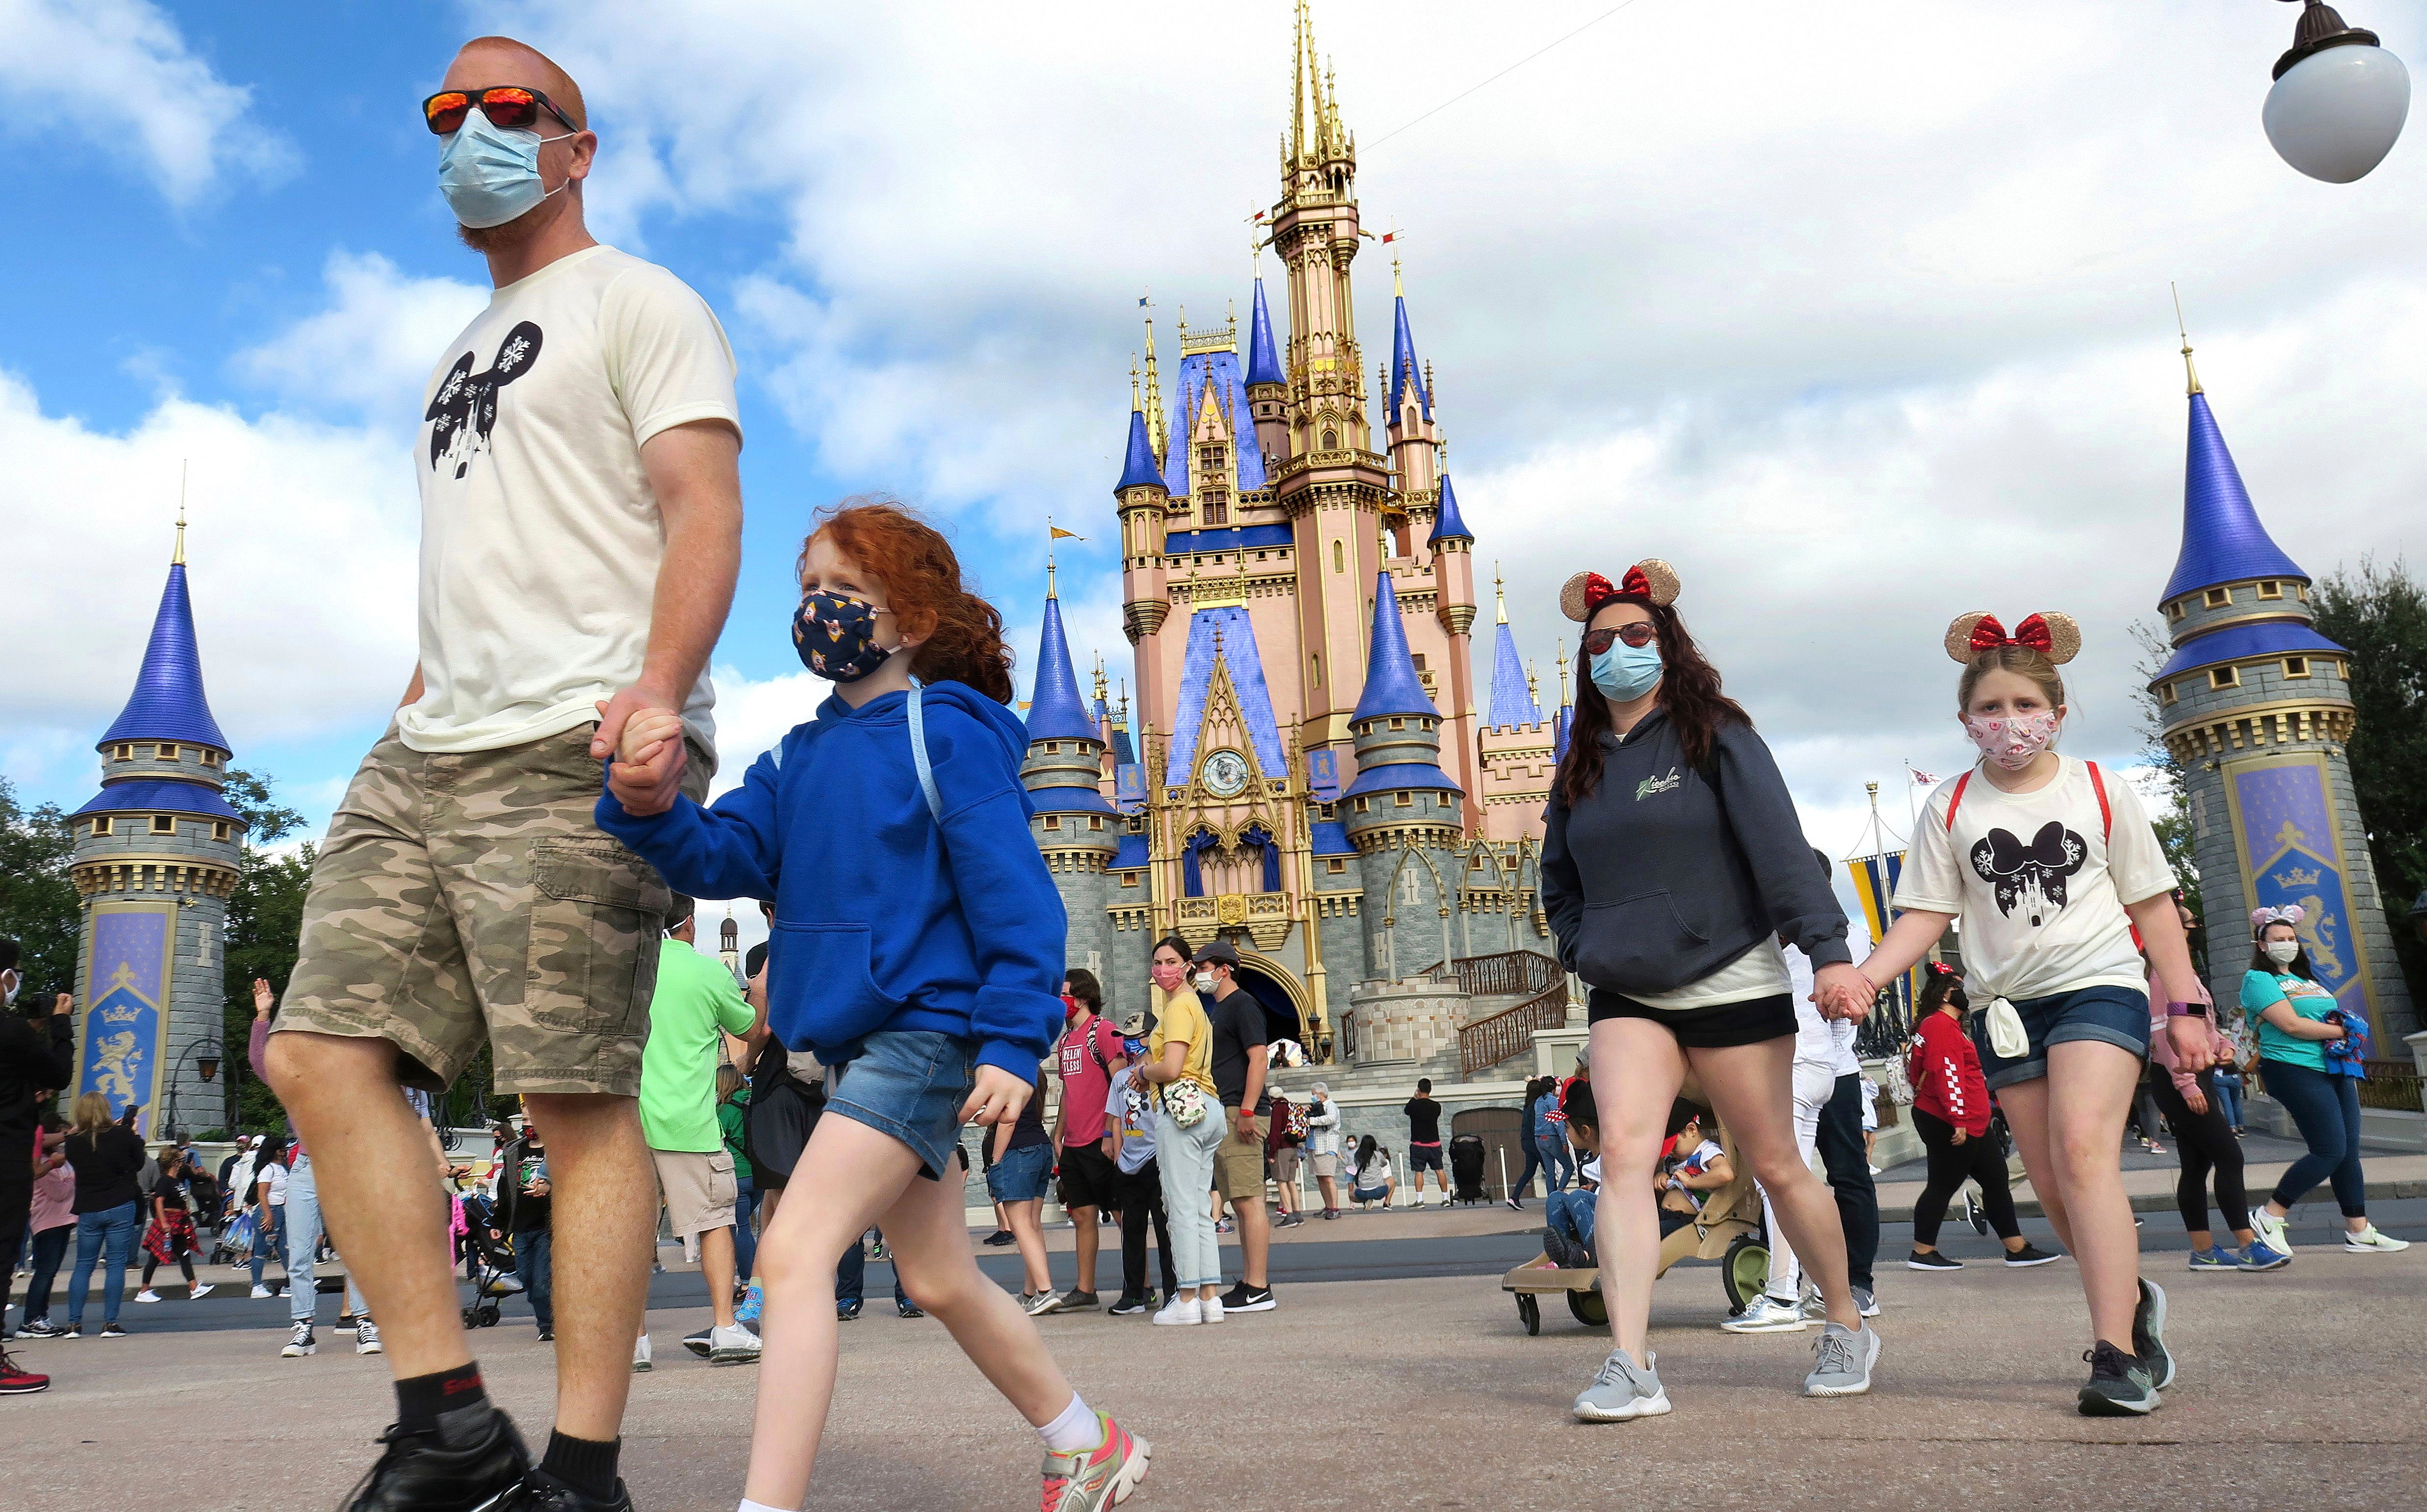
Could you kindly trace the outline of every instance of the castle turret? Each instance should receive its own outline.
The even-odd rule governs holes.
[[[1436,483],[1435,444],[1437,440],[1428,376],[1420,368],[1398,270],[1394,264],[1393,347],[1389,373],[1387,425],[1390,451],[1398,475],[1398,490],[1412,502],[1430,494]]]
[[[1262,281],[1260,275],[1254,281],[1247,358],[1245,381],[1267,477],[1291,455],[1288,428],[1288,381],[1278,353]]]
[[[1495,575],[1495,654],[1491,686],[1490,727],[1498,731],[1543,723],[1542,715],[1535,697],[1531,680],[1521,659],[1506,611],[1505,595],[1501,579]]]
[[[1440,766],[1442,717],[1415,674],[1390,574],[1378,575],[1363,695],[1349,720],[1359,772],[1343,795],[1343,827],[1357,851],[1368,900],[1369,972],[1388,979],[1406,975],[1454,956],[1449,921],[1458,874],[1457,854],[1465,831],[1464,794]]]
[[[2164,740],[2183,770],[2207,929],[2211,987],[2222,1002],[2239,990],[2250,909],[2298,904],[2305,915],[2298,928],[2318,980],[2377,1024],[2382,1046],[2418,1028],[2393,947],[2344,753],[2354,723],[2347,652],[2312,628],[2308,575],[2273,542],[2259,520],[2196,375],[2185,342],[2190,413],[2182,540],[2177,562],[2160,598],[2175,651],[2151,681],[2165,720]]]
[[[1148,709],[1166,707],[1159,636],[1169,612],[1165,545],[1169,493],[1162,474],[1133,372],[1132,412],[1125,444],[1123,467],[1114,490],[1121,529],[1124,634],[1137,651],[1135,659],[1141,683],[1140,696]]]
[[[1100,977],[1113,948],[1113,928],[1107,912],[1106,870],[1119,844],[1122,828],[1101,789],[1105,745],[1101,729],[1083,700],[1070,658],[1058,599],[1049,565],[1049,586],[1027,718],[1030,744],[1020,775],[1036,811],[1033,831],[1063,900],[1068,921],[1066,965],[1089,968]]]
[[[132,697],[97,746],[102,758],[102,790],[74,813],[72,876],[84,907],[76,985],[79,1007],[76,1093],[101,1091],[116,1113],[139,1105],[138,1130],[151,1138],[166,1134],[172,1121],[188,1132],[226,1124],[220,1027],[225,1000],[223,944],[227,900],[237,881],[247,821],[222,796],[231,751],[205,697],[179,523],[178,543]]]

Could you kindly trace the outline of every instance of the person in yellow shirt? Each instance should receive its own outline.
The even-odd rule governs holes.
[[[1222,1321],[1220,1253],[1205,1195],[1212,1189],[1214,1160],[1227,1130],[1211,1068],[1213,1028],[1200,1000],[1186,984],[1192,950],[1183,939],[1169,935],[1153,947],[1149,974],[1166,996],[1135,1077],[1160,1088],[1156,1116],[1156,1146],[1179,1287],[1152,1322],[1169,1326]]]

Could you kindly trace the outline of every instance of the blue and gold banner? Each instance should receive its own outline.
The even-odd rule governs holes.
[[[90,1001],[85,1012],[77,1091],[103,1093],[115,1115],[133,1106],[142,1108],[136,1129],[148,1136],[159,1111],[154,1106],[162,1084],[161,1062],[167,1051],[177,904],[164,902],[107,902],[95,906],[85,981]]]
[[[2317,980],[2349,1006],[2369,1010],[2363,941],[2351,920],[2339,835],[2322,757],[2305,756],[2263,758],[2228,769],[2227,793],[2245,884],[2247,908],[2298,904],[2305,916],[2296,928]]]
[[[1881,854],[1853,857],[1845,862],[1875,942],[1883,937],[1892,921],[1892,899],[1900,875],[1904,853],[1899,851]]]

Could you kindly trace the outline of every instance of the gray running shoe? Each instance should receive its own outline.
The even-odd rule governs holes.
[[[2144,1416],[2161,1405],[2150,1366],[2136,1357],[2127,1355],[2108,1341],[2101,1341],[2082,1358],[2092,1365],[2091,1378],[2077,1395],[2077,1410],[2084,1416]]]
[[[1816,1364],[1804,1381],[1805,1395],[1818,1397],[1848,1396],[1867,1393],[1871,1384],[1871,1369],[1881,1351],[1881,1341],[1876,1332],[1865,1325],[1857,1332],[1836,1323],[1827,1323],[1814,1347]]]
[[[1643,1416],[1665,1415],[1672,1407],[1656,1374],[1656,1354],[1648,1351],[1644,1366],[1637,1367],[1623,1349],[1614,1350],[1588,1388],[1574,1400],[1573,1414],[1579,1421],[1590,1423],[1621,1422]]]
[[[2165,1294],[2156,1283],[2143,1279],[2140,1283],[2140,1299],[2133,1317],[2133,1343],[2135,1355],[2148,1367],[2155,1389],[2162,1390],[2173,1386],[2176,1369],[2163,1340],[2167,1305]]]
[[[1867,1318],[1880,1316],[1881,1309],[1872,1289],[1857,1286],[1850,1289],[1861,1317]]]

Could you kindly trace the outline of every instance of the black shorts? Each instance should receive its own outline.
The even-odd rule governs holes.
[[[1069,1146],[1060,1151],[1058,1198],[1064,1209],[1119,1207],[1124,1184],[1115,1162],[1103,1153],[1099,1145]]]
[[[1669,1030],[1684,1049],[1720,1049],[1754,1044],[1794,1035],[1798,1032],[1792,996],[1785,994],[1693,1009],[1676,1010],[1654,1008],[1604,988],[1592,988],[1588,995],[1588,1024],[1615,1018],[1639,1018],[1653,1021]]]
[[[1410,1142],[1408,1151],[1408,1168],[1412,1173],[1429,1170],[1441,1172],[1443,1168],[1443,1151],[1442,1144],[1437,1141],[1427,1145]]]

